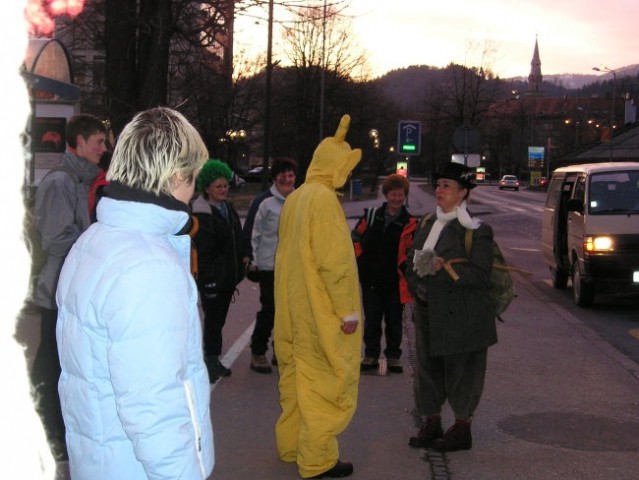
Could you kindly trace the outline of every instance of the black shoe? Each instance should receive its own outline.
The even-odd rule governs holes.
[[[416,436],[410,437],[409,442],[409,446],[416,448],[426,448],[431,447],[433,443],[444,435],[441,423],[441,419],[434,419],[428,421],[418,432]]]
[[[278,366],[278,362],[276,357],[275,354],[274,354],[271,361],[271,365],[274,366]]]
[[[218,360],[218,365],[217,365],[219,376],[226,377],[230,376],[232,372],[231,373],[231,369],[225,366]]]
[[[379,368],[379,363],[377,359],[372,357],[366,357],[361,361],[360,368],[360,372],[368,372],[377,371]]]
[[[218,381],[220,377],[216,370],[207,369],[208,373],[209,379],[210,384],[214,384]]]
[[[400,359],[398,358],[388,358],[387,361],[387,367],[389,372],[400,374],[403,373],[403,367]]]
[[[265,355],[258,355],[252,354],[251,357],[250,368],[255,371],[259,373],[269,374],[272,372],[272,368],[269,364],[267,360]]]
[[[353,467],[352,463],[348,462],[343,462],[338,460],[336,464],[332,468],[327,471],[312,477],[307,477],[312,479],[331,478],[340,478],[350,476],[353,472]]]
[[[206,366],[209,378],[210,384],[216,383],[220,379],[220,374],[218,366],[219,364],[219,360],[217,356],[212,356],[210,357],[205,357],[204,361]]]
[[[472,439],[470,427],[470,423],[461,424],[457,423],[446,431],[443,437],[433,442],[432,448],[441,452],[449,452],[461,450],[468,450],[472,448]]]

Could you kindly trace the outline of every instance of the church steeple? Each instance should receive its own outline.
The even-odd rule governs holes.
[[[532,96],[539,97],[545,95],[541,88],[543,77],[541,70],[541,64],[538,45],[538,41],[536,36],[533,57],[531,63],[531,69],[530,73],[528,77],[528,88],[526,94],[528,96]]]

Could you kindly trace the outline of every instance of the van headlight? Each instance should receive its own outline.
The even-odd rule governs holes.
[[[614,246],[612,238],[608,236],[590,236],[584,238],[584,250],[587,252],[599,252],[612,251]]]

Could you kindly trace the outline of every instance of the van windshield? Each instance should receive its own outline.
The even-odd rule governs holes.
[[[589,194],[589,213],[594,215],[601,214],[612,214],[617,213],[621,214],[634,213],[639,214],[639,171],[630,170],[626,171],[603,172],[594,174],[590,177]]]

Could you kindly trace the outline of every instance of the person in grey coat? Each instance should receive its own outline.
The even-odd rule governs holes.
[[[100,172],[98,163],[107,149],[106,142],[107,129],[101,120],[89,114],[81,114],[68,119],[65,132],[67,148],[61,159],[60,165],[45,175],[37,188],[34,208],[35,226],[41,240],[41,248],[45,256],[44,264],[38,276],[33,302],[39,307],[41,318],[40,342],[34,361],[31,374],[36,409],[41,417],[54,458],[62,462],[68,458],[65,440],[65,431],[57,388],[60,370],[55,332],[58,313],[55,298],[56,288],[63,263],[73,244],[91,224],[88,203],[90,185]]]
[[[472,172],[467,166],[451,162],[440,172],[434,176],[437,207],[436,215],[426,215],[419,224],[414,239],[413,250],[408,256],[406,272],[409,288],[414,298],[413,316],[416,333],[417,364],[414,380],[415,409],[423,424],[416,436],[410,437],[409,446],[424,448],[430,447],[440,451],[452,451],[472,448],[471,420],[482,395],[486,369],[487,348],[497,342],[494,307],[489,294],[489,282],[493,258],[492,253],[493,235],[491,227],[470,216],[466,207],[466,201],[474,185],[471,180]],[[455,416],[455,424],[444,433],[442,428],[441,411],[447,400]],[[472,248],[468,259],[465,247],[466,229],[472,230]]]

